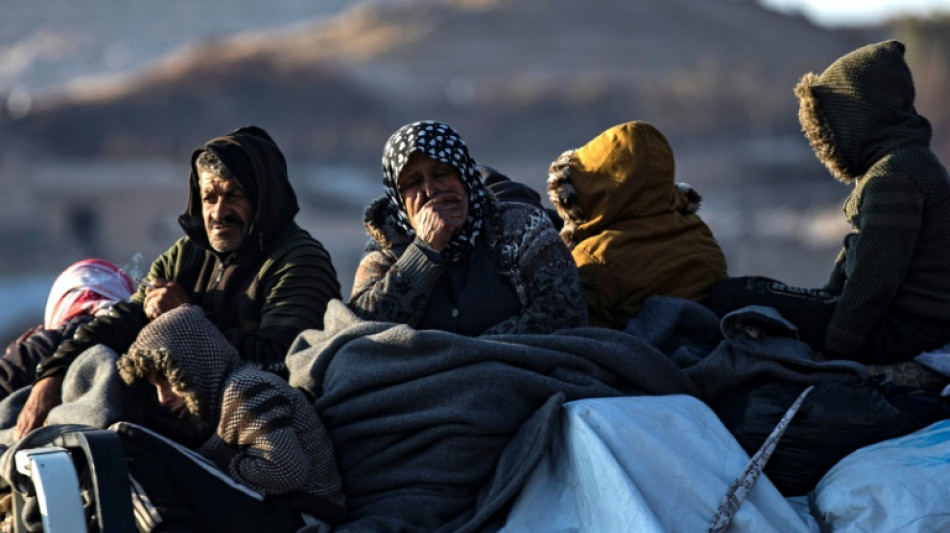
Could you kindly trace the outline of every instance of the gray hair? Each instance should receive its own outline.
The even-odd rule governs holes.
[[[236,178],[229,168],[225,164],[215,153],[209,150],[203,150],[195,160],[196,171],[199,173],[206,171],[223,179],[228,180],[236,180]]]

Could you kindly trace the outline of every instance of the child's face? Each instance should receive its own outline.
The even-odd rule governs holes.
[[[155,387],[159,404],[170,411],[173,414],[180,419],[186,418],[189,414],[188,408],[186,407],[183,395],[170,384],[167,379],[162,376],[149,375],[148,382]]]

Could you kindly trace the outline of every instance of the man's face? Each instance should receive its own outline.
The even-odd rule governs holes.
[[[238,181],[225,179],[209,171],[200,171],[199,182],[203,221],[210,245],[216,252],[231,252],[240,247],[246,237],[254,210]]]
[[[155,387],[159,404],[168,410],[179,419],[184,419],[190,414],[185,402],[183,395],[169,383],[167,379],[162,376],[149,375],[148,382]]]

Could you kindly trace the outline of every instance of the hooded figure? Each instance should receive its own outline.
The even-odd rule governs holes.
[[[364,221],[371,238],[359,265],[349,305],[356,315],[368,320],[404,323],[418,329],[436,329],[467,335],[514,333],[546,333],[565,328],[586,325],[587,316],[574,263],[545,212],[511,187],[507,196],[520,198],[514,201],[500,201],[482,181],[481,173],[460,136],[450,127],[439,122],[423,121],[405,125],[392,135],[383,149],[383,183],[386,194],[368,207]],[[440,208],[432,207],[448,197],[456,218],[454,230],[439,249],[420,235],[419,219],[412,214]],[[416,164],[427,169],[417,175],[414,169]]]
[[[551,165],[548,182],[549,198],[565,223],[560,234],[571,250],[579,271],[590,313],[591,325],[622,329],[637,313],[644,299],[655,294],[701,301],[715,281],[726,276],[726,260],[711,231],[696,213],[701,203],[701,196],[686,184],[674,184],[674,157],[667,139],[651,124],[639,120],[611,127],[579,149],[566,151]]]
[[[197,443],[196,451],[212,461],[236,482],[270,496],[278,496],[292,507],[322,519],[336,522],[344,518],[344,497],[331,442],[316,412],[302,393],[277,376],[241,361],[236,350],[208,320],[200,307],[185,304],[164,314],[144,328],[135,342],[117,363],[121,377],[128,384],[165,382],[179,403],[160,398],[160,405],[174,408],[152,428],[180,442]],[[175,472],[171,477],[188,478],[184,472]],[[200,501],[189,504],[200,510],[204,505]],[[199,491],[197,487],[179,488],[180,491]],[[214,487],[199,487],[212,495]]]
[[[148,279],[157,289],[142,285],[129,302],[117,304],[107,316],[98,317],[78,330],[72,339],[63,343],[52,357],[40,362],[37,369],[38,380],[17,423],[17,430],[21,435],[42,424],[49,410],[60,402],[59,391],[66,369],[82,351],[101,343],[119,354],[124,353],[156,311],[147,316],[145,305],[150,299],[170,297],[178,305],[185,303],[197,304],[237,351],[242,360],[285,376],[284,356],[295,337],[304,329],[321,328],[327,301],[340,297],[340,286],[328,252],[294,221],[299,205],[288,178],[284,157],[270,136],[262,129],[251,125],[206,142],[192,153],[187,208],[179,219],[185,235],[151,264]],[[202,183],[196,163],[205,151],[216,156],[232,179],[225,179],[234,193],[236,188],[250,208],[245,220],[230,217],[227,226],[240,228],[241,233],[233,249],[217,252],[210,242],[201,189]]]
[[[212,140],[193,151],[187,210],[178,218],[186,234],[150,266],[149,279],[172,280],[184,289],[192,303],[203,308],[211,320],[238,350],[240,357],[270,371],[285,372],[283,358],[292,341],[301,330],[321,327],[327,300],[339,297],[339,284],[329,256],[323,246],[293,221],[299,207],[288,178],[284,157],[269,135],[258,127],[249,126]],[[236,178],[253,207],[253,216],[242,244],[234,251],[220,253],[211,248],[202,215],[200,187],[195,162],[203,151],[214,152]],[[122,354],[148,320],[142,307],[146,292],[144,285],[132,298],[132,303],[112,316],[81,329],[74,342],[59,350],[53,360],[43,365],[41,376],[59,374],[78,353],[96,343],[104,343]]]
[[[950,341],[950,221],[950,183],[947,171],[930,149],[931,129],[929,122],[914,110],[915,91],[910,71],[904,59],[904,45],[894,40],[862,47],[836,60],[821,74],[807,73],[795,89],[800,103],[799,117],[805,134],[818,157],[837,179],[854,187],[842,208],[853,229],[847,236],[825,289],[840,298],[825,332],[824,349],[826,356],[853,359],[868,363],[893,363],[907,360]]]
[[[116,265],[101,259],[85,259],[72,264],[57,277],[51,288],[46,305],[43,324],[30,329],[9,345],[0,360],[0,400],[19,388],[32,384],[36,377],[36,367],[39,362],[50,357],[63,341],[72,337],[78,327],[90,321],[97,315],[108,313],[116,302],[128,300],[135,290],[132,280]]]
[[[66,322],[78,315],[96,315],[109,309],[117,302],[127,300],[135,290],[134,284],[127,274],[114,264],[101,259],[85,259],[72,264],[57,277],[50,291],[45,309],[43,327],[47,329],[58,329]]]

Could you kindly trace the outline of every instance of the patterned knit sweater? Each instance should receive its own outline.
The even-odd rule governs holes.
[[[462,259],[462,265],[451,264],[419,240],[409,237],[396,225],[384,199],[379,199],[367,209],[365,223],[371,237],[356,275],[349,307],[363,319],[404,323],[418,329],[444,329],[467,335],[517,333],[548,333],[560,329],[587,325],[588,315],[576,268],[568,250],[559,237],[546,213],[539,208],[524,203],[492,201],[485,232],[475,250],[486,250],[490,256],[485,263],[460,274],[461,283],[452,290],[443,290],[445,277],[457,269],[464,269],[471,254]],[[501,295],[495,303],[477,312],[465,308],[453,309],[450,303],[476,300],[490,290]],[[436,325],[426,317],[458,317],[457,324],[451,328],[445,327],[445,319]],[[505,292],[512,293],[510,305],[506,305]]]
[[[173,388],[183,396],[189,415],[182,424],[170,420],[165,427],[154,428],[174,438],[188,424],[187,437],[193,437],[194,432],[202,433],[207,439],[196,450],[214,462],[239,483],[266,494],[281,497],[297,508],[335,524],[345,517],[345,502],[332,444],[322,423],[304,395],[273,373],[260,370],[239,359],[237,352],[219,331],[208,321],[200,307],[186,305],[164,314],[144,328],[128,352],[121,357],[118,364],[123,381],[130,384],[145,380],[151,375],[164,376]]]
[[[840,58],[820,75],[807,74],[795,89],[800,101],[800,119],[804,130],[817,155],[838,180],[855,185],[843,208],[853,230],[845,239],[826,288],[841,298],[826,332],[825,349],[832,354],[866,362],[894,362],[912,358],[921,351],[940,346],[918,346],[907,342],[905,349],[886,354],[868,354],[862,348],[869,334],[893,319],[913,325],[938,340],[950,341],[950,180],[946,169],[929,149],[931,129],[927,120],[915,112],[913,80],[903,57],[904,46],[895,40],[862,47]]]

